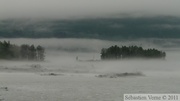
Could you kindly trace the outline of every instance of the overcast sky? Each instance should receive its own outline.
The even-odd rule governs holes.
[[[180,0],[0,0],[0,18],[21,18],[25,17],[36,18],[74,18],[95,17],[103,17],[128,15],[129,16],[148,16],[161,15],[180,16]]]

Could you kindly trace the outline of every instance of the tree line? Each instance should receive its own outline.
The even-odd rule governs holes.
[[[111,59],[118,59],[133,58],[160,58],[164,59],[166,57],[166,53],[153,48],[154,49],[143,49],[142,47],[134,46],[128,46],[130,47],[125,46],[119,47],[116,45],[114,46],[112,46],[108,48],[103,48],[101,51],[101,58],[102,60]]]
[[[44,47],[43,47],[39,45],[36,48],[34,45],[30,45],[24,44],[20,46],[13,44],[10,43],[10,41],[5,41],[1,42],[0,40],[0,59],[12,59],[27,60],[39,61],[43,61],[45,58],[45,51]]]

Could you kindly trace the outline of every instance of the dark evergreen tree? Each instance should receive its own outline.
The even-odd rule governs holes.
[[[21,51],[20,49],[21,53],[21,58],[24,59],[29,60],[29,53],[30,55],[29,47],[31,46],[27,45],[23,44],[25,45],[21,45]]]
[[[20,53],[21,48],[19,46],[15,45],[11,45],[10,48],[11,53],[12,51],[12,58],[16,59],[20,59],[21,57],[21,51]]]
[[[38,45],[36,49],[37,51],[37,60],[42,61],[43,61],[45,57],[44,52],[45,54],[45,49],[43,47],[39,46]]]
[[[30,56],[28,56],[30,60],[36,60],[37,59],[36,48],[35,49],[34,45],[31,45],[29,48],[29,54],[28,55]]]
[[[8,42],[4,41],[5,42],[0,42],[0,57],[4,59],[9,59],[13,57],[13,52],[11,50],[11,45],[9,41]]]

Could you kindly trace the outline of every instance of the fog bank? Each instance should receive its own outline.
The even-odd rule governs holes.
[[[28,62],[14,61],[16,62],[10,61],[2,61],[1,68],[2,69],[6,67],[9,68],[19,68],[16,70],[26,71],[30,70],[35,71],[41,71],[41,68],[37,69],[32,69],[32,65],[40,64],[40,67],[42,67],[42,70],[49,71],[69,72],[94,73],[108,73],[115,72],[119,73],[126,72],[142,72],[144,73],[149,72],[153,73],[158,72],[163,72],[167,73],[176,72],[178,73],[180,69],[179,68],[180,64],[179,61],[180,57],[179,53],[180,51],[179,47],[173,46],[175,47],[168,47],[162,46],[165,44],[170,43],[172,43],[168,45],[176,44],[177,40],[167,39],[168,40],[156,39],[148,39],[134,40],[110,41],[94,39],[39,39],[26,39],[20,38],[22,39],[1,39],[0,41],[6,40],[7,41],[11,41],[11,43],[19,45],[26,44],[42,45],[46,50],[46,57],[45,62]],[[166,51],[167,55],[165,60],[161,60],[136,59],[127,60],[107,61],[88,61],[91,60],[100,60],[100,52],[102,48],[107,48],[111,46],[112,45],[119,45],[117,46],[126,45],[136,45],[141,46],[144,48],[156,48],[159,50]],[[78,57],[78,60],[82,60],[77,62],[76,57]]]

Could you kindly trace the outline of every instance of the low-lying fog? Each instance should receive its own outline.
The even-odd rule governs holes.
[[[62,72],[72,72],[93,73],[99,73],[120,72],[148,72],[146,73],[153,71],[154,73],[159,72],[179,72],[180,68],[179,69],[180,64],[179,59],[180,61],[180,56],[179,51],[180,53],[180,48],[176,45],[178,41],[176,40],[178,39],[147,39],[133,40],[125,41],[127,40],[119,41],[109,41],[94,39],[25,39],[21,38],[23,39],[0,39],[0,41],[7,40],[8,40],[13,44],[21,45],[22,44],[28,44],[41,45],[46,48],[46,53],[45,62],[39,62],[41,63],[35,62],[36,63],[28,62],[23,62],[23,63],[19,61],[9,61],[1,60],[1,66],[15,68],[15,67],[20,68],[20,67],[25,68],[26,66],[24,65],[39,64],[43,67],[48,70],[54,70]],[[141,46],[144,48],[156,48],[159,50],[166,51],[167,55],[165,60],[148,60],[140,59],[109,61],[85,61],[88,60],[100,60],[100,52],[102,48],[107,48],[111,46],[112,45],[116,45],[120,46],[125,45],[134,45]],[[165,45],[169,45],[167,44],[174,46],[175,47],[165,47]],[[78,59],[83,61],[76,61],[77,56],[79,58]]]
[[[0,39],[0,41],[7,40],[11,41],[11,43],[19,45],[24,44],[28,44],[41,45],[46,48],[46,58],[44,62],[36,62],[4,60],[0,60],[0,101],[123,101],[123,94],[134,93],[180,93],[179,83],[180,84],[179,77],[180,79],[180,58],[178,40],[168,39],[146,39],[126,41],[108,41],[93,39]],[[100,52],[101,48],[106,48],[112,45],[135,45],[142,46],[145,48],[156,48],[166,52],[167,56],[165,60],[156,60],[134,59],[128,60],[106,61],[100,61]],[[80,61],[75,60],[77,56]],[[97,60],[95,61],[88,61],[90,60]]]

